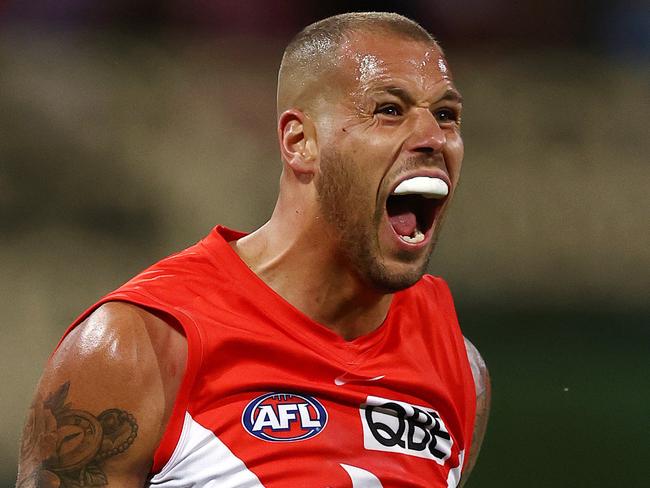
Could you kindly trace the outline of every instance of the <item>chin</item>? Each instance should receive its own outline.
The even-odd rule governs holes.
[[[410,287],[417,283],[422,277],[426,270],[426,263],[419,268],[406,271],[390,271],[384,266],[379,265],[370,270],[366,277],[369,284],[379,291],[385,293],[393,293]]]
[[[364,246],[360,247],[351,246],[348,251],[355,250],[349,256],[357,269],[358,274],[367,285],[381,293],[393,293],[410,287],[416,284],[425,273],[434,247],[432,242],[428,250],[416,254],[411,252],[399,251],[391,256],[385,254],[378,251]],[[357,243],[366,241],[360,239]]]

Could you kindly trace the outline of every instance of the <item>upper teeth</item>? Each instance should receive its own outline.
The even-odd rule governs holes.
[[[392,194],[397,195],[417,194],[427,198],[441,198],[447,196],[449,191],[447,183],[443,180],[439,178],[419,176],[407,179],[401,182],[395,189]]]

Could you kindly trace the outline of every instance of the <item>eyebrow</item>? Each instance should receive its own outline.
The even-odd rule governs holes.
[[[398,87],[386,87],[386,92],[397,97],[407,104],[415,104],[415,100],[413,98],[410,93],[403,89]],[[453,101],[458,103],[462,103],[463,99],[461,95],[457,90],[450,88],[443,95],[438,101],[446,100]]]

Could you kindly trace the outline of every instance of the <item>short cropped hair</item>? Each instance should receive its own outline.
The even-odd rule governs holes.
[[[354,12],[332,16],[316,22],[306,27],[301,31],[290,41],[285,50],[280,67],[278,82],[278,102],[282,104],[280,95],[283,83],[290,78],[305,80],[319,76],[326,70],[332,68],[337,51],[352,34],[360,32],[384,35],[393,35],[408,40],[439,46],[435,38],[426,30],[416,22],[399,14],[382,12]]]
[[[332,16],[316,22],[306,27],[295,36],[286,47],[283,58],[283,64],[287,61],[299,62],[304,61],[313,61],[313,56],[322,54],[341,45],[342,41],[350,34],[356,32],[367,32],[387,34],[393,34],[406,39],[427,43],[437,43],[434,37],[416,22],[399,14],[383,12],[354,12]]]

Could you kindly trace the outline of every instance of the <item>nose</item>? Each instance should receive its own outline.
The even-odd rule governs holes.
[[[435,117],[433,113],[429,110],[424,108],[417,109],[417,115],[412,132],[407,142],[407,149],[411,151],[430,154],[440,152],[446,143],[446,136]]]

